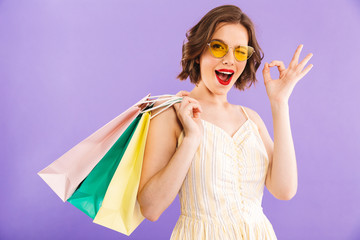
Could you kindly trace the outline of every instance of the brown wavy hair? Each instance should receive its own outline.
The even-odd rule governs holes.
[[[198,60],[210,41],[214,33],[216,28],[219,23],[239,23],[247,29],[249,40],[248,45],[253,47],[255,51],[252,56],[248,59],[245,69],[235,83],[235,87],[241,91],[245,90],[245,88],[248,88],[257,81],[256,76],[256,72],[259,67],[264,56],[264,54],[258,43],[256,38],[254,25],[250,19],[239,7],[232,5],[225,5],[214,8],[210,11],[193,27],[186,33],[187,42],[184,43],[182,47],[182,58],[181,63],[182,69],[181,73],[177,76],[178,79],[185,80],[189,77],[191,82],[197,85],[201,78],[200,71],[200,67]]]

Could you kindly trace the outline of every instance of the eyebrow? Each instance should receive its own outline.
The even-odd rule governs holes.
[[[219,41],[229,46],[226,42],[220,39],[213,39],[210,41],[215,41],[213,40]],[[242,45],[244,44],[239,44],[235,46],[235,48],[241,46],[248,46],[246,44]]]

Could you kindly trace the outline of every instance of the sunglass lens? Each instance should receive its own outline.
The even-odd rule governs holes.
[[[210,48],[211,52],[214,56],[215,57],[220,58],[224,56],[227,52],[227,45],[224,44],[224,43],[217,41],[213,41],[212,43],[211,41]]]
[[[248,59],[252,54],[253,52],[253,48],[248,46],[241,46],[235,49],[235,56],[238,61],[244,61]]]

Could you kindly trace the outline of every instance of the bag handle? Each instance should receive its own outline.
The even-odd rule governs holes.
[[[183,98],[178,96],[175,96],[164,102],[159,105],[155,107],[150,108],[145,110],[142,110],[141,113],[146,113],[144,112],[152,111],[156,109],[164,107],[163,109],[154,115],[149,118],[151,119],[153,118],[170,107],[174,104],[177,103],[181,102]],[[160,100],[165,100],[163,99],[158,99],[155,101]]]
[[[141,105],[145,103],[154,103],[159,100],[163,100],[172,99],[175,97],[179,97],[178,96],[169,94],[160,95],[150,96],[150,92],[148,95],[138,102],[139,103],[134,104],[134,106],[139,105]],[[159,99],[160,97],[164,97],[165,96],[166,98]],[[148,99],[152,99],[152,100],[150,100]],[[155,98],[153,99],[151,98]]]

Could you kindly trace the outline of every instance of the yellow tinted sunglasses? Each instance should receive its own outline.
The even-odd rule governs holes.
[[[229,46],[223,42],[219,40],[212,40],[211,42],[207,44],[209,47],[210,51],[213,56],[217,58],[221,58],[225,56],[228,52],[229,50]],[[250,46],[241,46],[241,45],[234,48],[234,55],[236,60],[239,61],[244,61],[250,58],[254,52],[254,48]]]

